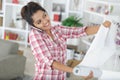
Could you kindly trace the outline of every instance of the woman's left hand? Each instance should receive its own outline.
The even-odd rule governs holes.
[[[82,76],[85,80],[89,80],[93,78],[94,76],[93,77],[93,72],[91,71],[88,76]]]
[[[109,21],[105,21],[103,24],[106,28],[111,26],[111,22]]]

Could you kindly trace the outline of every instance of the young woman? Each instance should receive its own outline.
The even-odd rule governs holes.
[[[36,71],[35,75],[34,80],[65,80],[65,72],[73,73],[73,68],[69,67],[65,65],[66,53],[66,47],[67,49],[66,40],[69,38],[76,38],[88,35],[94,34],[98,31],[99,27],[97,26],[77,28],[75,27],[70,27],[72,28],[61,26],[51,26],[49,15],[47,14],[46,10],[37,3],[33,2],[30,2],[22,8],[21,12],[22,18],[26,20],[31,26],[31,30],[29,36],[29,38],[31,46],[32,51],[34,56],[36,60],[36,66],[35,64]],[[85,76],[83,77],[87,80],[93,77],[93,73],[91,70],[91,73],[87,76]],[[110,22],[108,21],[107,21],[103,24],[105,27],[109,27],[110,26]]]

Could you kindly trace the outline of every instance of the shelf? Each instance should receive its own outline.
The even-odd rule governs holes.
[[[52,12],[52,14],[60,14],[60,12]],[[62,12],[62,15],[65,15],[65,12]]]
[[[0,17],[3,17],[3,14],[0,14]]]
[[[3,15],[3,10],[0,10],[0,15]]]
[[[96,35],[92,35],[90,36],[84,37],[82,38],[82,42],[89,46],[90,46],[93,40],[93,37]],[[120,37],[118,35],[117,38],[118,39],[120,40]],[[117,47],[120,47],[120,45],[117,45]]]
[[[26,32],[26,30],[19,29],[15,28],[7,28],[9,27],[5,28],[5,30],[15,31],[22,32]]]
[[[83,12],[95,15],[102,17],[108,16],[107,15],[96,13],[98,12],[94,12],[86,10]]]
[[[96,35],[89,35],[91,36],[87,36],[82,38],[82,42],[89,46],[90,46],[95,36]]]
[[[28,43],[27,41],[29,33],[29,29],[28,31],[29,26],[25,24],[28,24],[23,20],[22,19],[21,15],[20,11],[21,13],[21,8],[27,3],[29,2],[26,0],[19,0],[19,1],[18,5],[17,3],[13,3],[12,0],[1,0],[3,1],[1,10],[0,11],[0,18],[2,18],[2,21],[0,21],[2,24],[1,26],[0,24],[0,38],[5,39],[3,40],[8,40],[14,42],[25,45],[27,48],[27,43]],[[32,1],[39,2],[40,0],[32,0]],[[43,5],[44,0],[41,0]]]
[[[100,1],[96,0],[86,0],[90,2],[105,4],[110,5],[115,5],[120,6],[120,1],[118,2],[108,1],[98,0]]]
[[[4,38],[5,40],[16,41],[17,43],[21,43],[24,42],[25,44],[26,38],[26,33],[24,32],[13,31],[5,30],[4,34]]]
[[[61,25],[63,23],[55,21],[51,21],[51,24],[54,25]]]
[[[21,44],[25,44],[25,42],[23,41],[13,40],[9,40],[7,41],[15,42]]]
[[[89,46],[92,44],[90,42],[86,40],[82,40],[83,42],[84,43]]]
[[[6,3],[6,5],[11,6],[21,7],[25,5],[20,4],[10,3]]]
[[[68,12],[71,13],[81,14],[81,12],[80,11],[76,11],[72,10]]]
[[[103,17],[111,15],[115,15],[120,16],[120,9],[119,11],[120,4],[120,0],[119,2],[111,1],[106,0],[108,1],[104,0],[105,1],[101,0],[86,0],[86,6],[84,12],[98,16]],[[93,6],[93,4],[94,4],[94,5]]]

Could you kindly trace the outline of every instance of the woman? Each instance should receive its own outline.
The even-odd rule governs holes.
[[[36,74],[35,75],[34,80],[65,80],[65,72],[73,73],[73,68],[69,67],[65,65],[66,51],[66,40],[69,38],[76,38],[88,35],[94,34],[98,31],[99,27],[98,26],[88,27],[77,28],[75,27],[70,28],[61,26],[55,26],[51,27],[50,19],[45,9],[38,4],[34,2],[30,2],[22,8],[21,12],[22,18],[26,20],[32,27],[30,32],[29,37],[30,42],[32,51],[34,56],[36,60],[36,64],[35,66],[36,70]],[[91,72],[88,76],[84,76],[85,79],[88,80],[88,79],[93,77],[93,75],[92,70]],[[108,21],[106,21],[103,25],[107,27],[109,27],[110,26],[110,22]]]

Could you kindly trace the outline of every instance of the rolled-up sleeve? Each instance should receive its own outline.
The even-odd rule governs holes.
[[[29,34],[29,38],[31,46],[31,47],[33,54],[38,62],[43,63],[44,63],[49,66],[51,66],[53,62],[53,59],[44,41],[41,36],[41,35],[36,32],[31,32],[30,36]]]
[[[66,38],[78,38],[84,36],[86,36],[87,35],[85,31],[86,27],[87,26],[81,27],[69,27],[59,26],[58,29],[59,27],[59,32],[61,32],[62,36]]]

